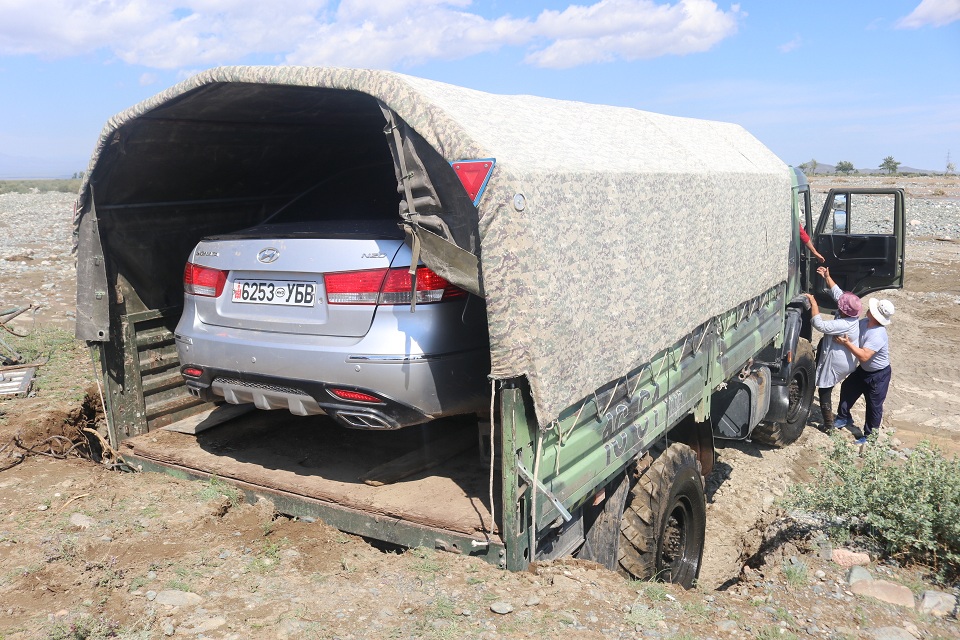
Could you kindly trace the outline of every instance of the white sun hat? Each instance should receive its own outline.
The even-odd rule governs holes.
[[[873,318],[881,325],[886,326],[891,323],[891,318],[895,311],[893,303],[886,299],[880,300],[872,297],[869,301],[869,310]]]

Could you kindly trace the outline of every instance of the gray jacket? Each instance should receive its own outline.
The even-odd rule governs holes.
[[[835,341],[832,336],[847,335],[854,344],[859,344],[859,318],[839,317],[833,320],[825,320],[818,314],[811,319],[813,327],[824,334],[822,341],[823,346],[817,363],[816,374],[816,386],[820,388],[833,387],[844,379],[857,368],[857,360],[851,351]],[[830,291],[836,302],[844,292],[835,285]]]

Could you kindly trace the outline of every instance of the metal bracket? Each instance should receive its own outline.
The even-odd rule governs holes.
[[[518,461],[516,464],[518,474],[524,480],[529,483],[535,482],[538,491],[548,498],[548,499],[561,514],[565,521],[569,522],[574,518],[550,489],[548,489],[539,479],[535,480],[526,468]]]

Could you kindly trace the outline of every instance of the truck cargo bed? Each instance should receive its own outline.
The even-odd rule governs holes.
[[[254,410],[196,434],[178,432],[176,424],[122,441],[121,453],[132,465],[193,477],[215,477],[235,483],[253,496],[264,495],[278,501],[278,510],[296,515],[313,514],[344,530],[410,546],[425,541],[434,547],[430,532],[451,533],[472,548],[471,540],[485,541],[484,527],[489,525],[489,461],[480,456],[475,419],[450,419],[395,431],[361,431],[345,429],[326,416],[296,417],[285,412]],[[362,481],[374,469],[394,471],[392,463],[408,461],[419,452],[445,460],[430,468],[377,487]],[[424,531],[411,537],[408,524]],[[490,538],[491,547],[500,546],[499,537]],[[499,495],[499,479],[494,494]]]

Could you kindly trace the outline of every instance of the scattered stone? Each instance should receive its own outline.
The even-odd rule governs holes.
[[[291,640],[302,637],[304,624],[302,621],[289,618],[286,618],[281,621],[278,627],[276,638],[279,640]]]
[[[536,605],[540,604],[541,600],[536,594],[532,594],[525,602],[525,606],[530,607],[536,606]]]
[[[38,505],[37,508],[40,511],[45,511],[49,509],[49,506],[44,504],[40,504],[42,505]]]
[[[818,555],[822,560],[832,560],[833,546],[831,541],[825,537],[817,539]]]
[[[852,585],[858,582],[869,581],[873,579],[869,571],[860,566],[855,566],[850,568],[847,575],[847,583]]]
[[[816,570],[814,574],[816,578],[820,580],[824,580],[826,577],[826,573],[822,570]]]
[[[489,605],[492,612],[502,615],[508,614],[514,611],[513,606],[505,602],[499,601]]]
[[[890,626],[873,629],[867,631],[874,640],[915,640],[914,636],[904,629],[899,627]]]
[[[866,565],[870,563],[869,555],[865,553],[855,552],[845,549],[833,549],[831,558],[833,562],[843,567],[847,568],[858,565]]]
[[[567,623],[573,627],[579,627],[579,621],[575,613],[571,611],[567,610],[562,610],[557,612],[557,616],[567,621]]]
[[[568,577],[559,575],[553,577],[553,586],[560,591],[578,591],[582,585],[578,581]]]
[[[719,631],[726,633],[731,633],[739,629],[739,624],[734,620],[725,619],[720,621],[716,625]]]
[[[71,514],[69,521],[70,524],[80,529],[85,530],[96,525],[98,521],[93,518],[84,514],[77,512]]]
[[[215,617],[200,621],[192,625],[189,630],[189,633],[196,634],[202,634],[218,628],[226,624],[226,619],[222,617]]]
[[[957,599],[954,595],[938,591],[928,590],[923,592],[919,608],[920,612],[932,615],[936,617],[943,617],[951,615],[954,611],[957,605]]]
[[[878,600],[892,604],[909,608],[915,608],[913,595],[909,588],[904,586],[883,580],[864,580],[851,585],[850,590],[857,595],[873,597]]]
[[[173,636],[176,630],[176,629],[171,619],[165,619],[161,624],[161,629],[162,633],[166,636]]]
[[[155,591],[150,590],[146,592],[145,596],[148,601],[154,601],[157,597],[157,592]]]
[[[165,590],[158,593],[155,600],[159,604],[169,606],[193,606],[203,601],[203,598],[197,594],[178,590]]]

